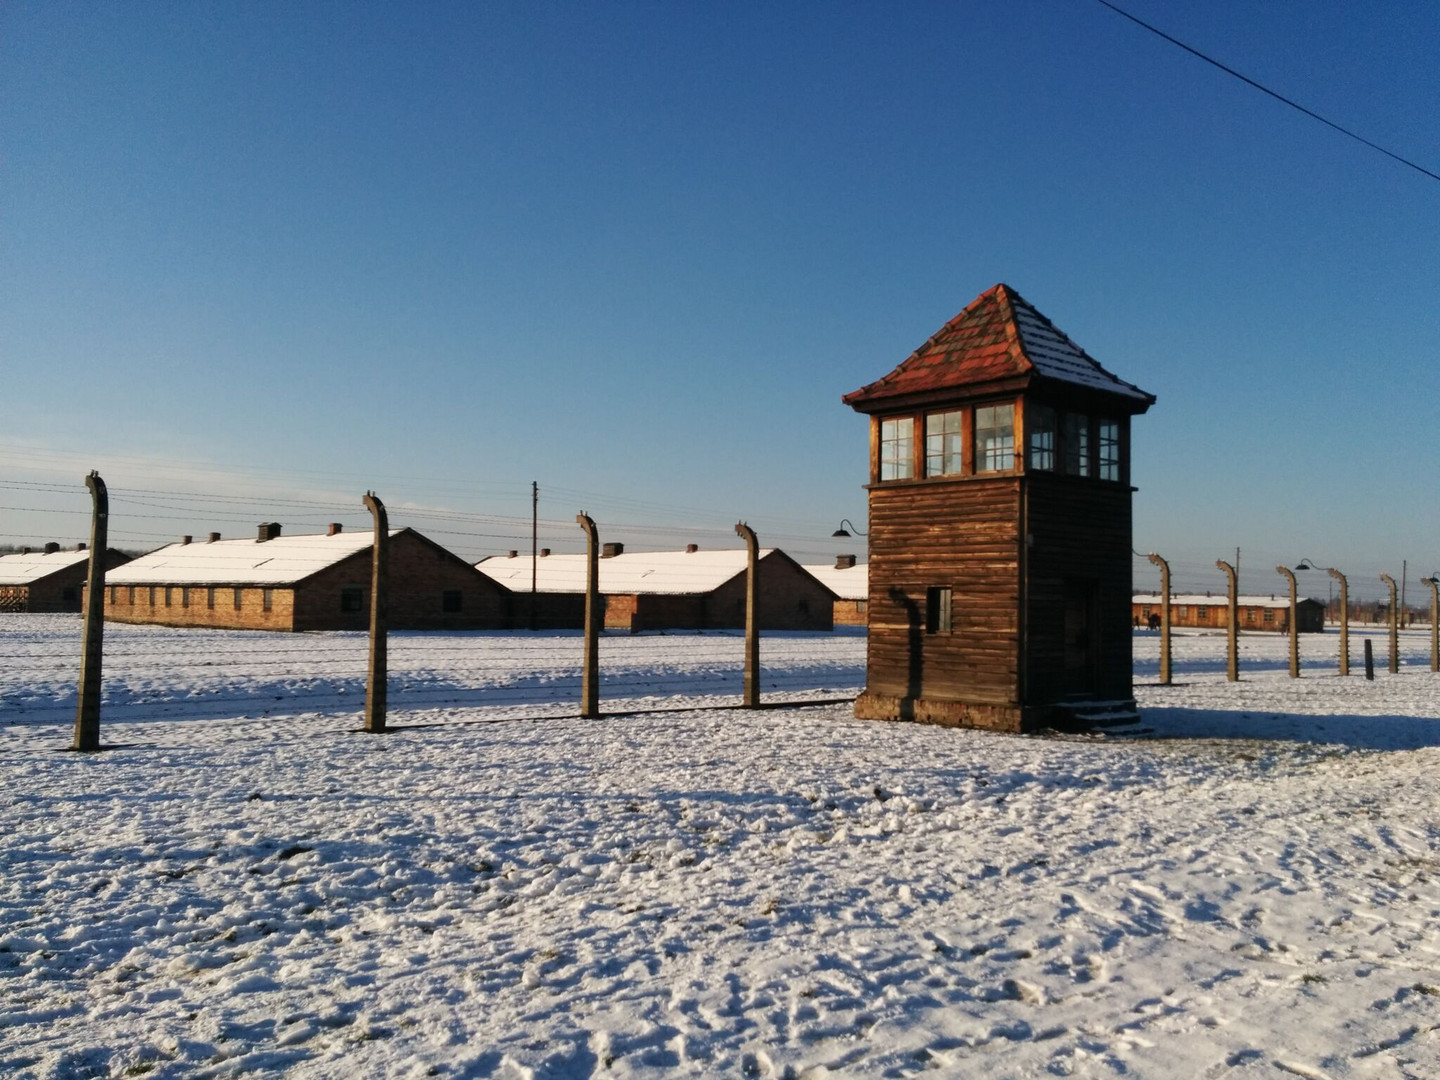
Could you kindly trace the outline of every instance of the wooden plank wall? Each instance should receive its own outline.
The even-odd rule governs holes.
[[[1028,589],[1027,619],[1028,657],[1026,704],[1048,704],[1064,699],[1064,612],[1066,579],[1090,580],[1095,586],[1094,619],[1096,672],[1095,697],[1101,700],[1129,699],[1132,695],[1132,656],[1131,491],[1127,484],[1037,473],[1027,475]]]
[[[867,691],[876,694],[995,704],[1016,703],[1018,686],[1020,480],[1014,476],[871,487],[870,493],[869,618]],[[926,587],[952,588],[952,631],[946,635],[925,633]]]

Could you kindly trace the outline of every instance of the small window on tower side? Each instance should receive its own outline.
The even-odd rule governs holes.
[[[926,591],[926,633],[950,633],[952,625],[952,590],[948,587],[929,587]]]

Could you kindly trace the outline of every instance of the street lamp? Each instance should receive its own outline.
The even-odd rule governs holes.
[[[842,518],[839,528],[832,533],[832,537],[837,538],[850,538],[852,534],[865,537],[869,534],[860,530],[846,518]],[[849,532],[845,527],[849,526]]]
[[[1348,581],[1345,575],[1333,567],[1329,567],[1324,570],[1340,583],[1340,633],[1339,674],[1347,677],[1349,673],[1348,632]],[[1316,570],[1323,569],[1307,558],[1303,558],[1295,569],[1300,570]]]

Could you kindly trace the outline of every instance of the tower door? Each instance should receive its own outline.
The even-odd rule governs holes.
[[[1095,581],[1080,579],[1065,579],[1064,626],[1064,689],[1067,696],[1080,696],[1093,694],[1095,690],[1096,647],[1095,622]]]

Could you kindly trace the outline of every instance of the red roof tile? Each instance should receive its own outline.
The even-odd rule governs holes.
[[[1010,287],[1002,283],[983,293],[888,375],[843,397],[843,401],[861,411],[870,411],[866,406],[909,395],[972,387],[1005,380],[1043,378],[1129,398],[1133,412],[1143,412],[1154,400],[1153,396],[1105,370]]]

